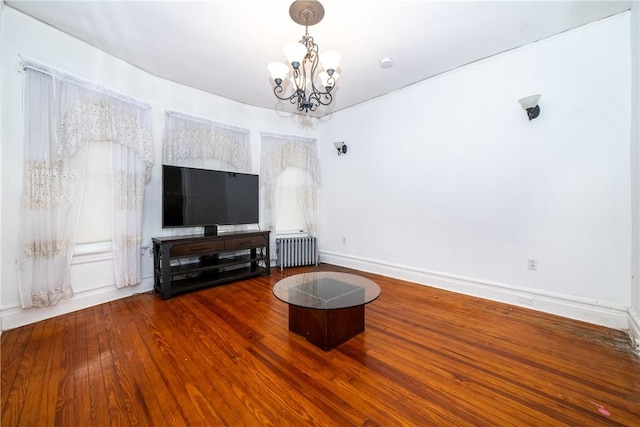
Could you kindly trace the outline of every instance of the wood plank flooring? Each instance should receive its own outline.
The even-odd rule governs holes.
[[[624,332],[361,272],[381,286],[381,297],[366,307],[366,332],[326,353],[288,331],[288,306],[274,297],[270,289],[281,277],[313,270],[352,271],[323,264],[316,267],[272,271],[272,275],[190,293],[165,301],[149,292],[4,332],[1,344],[1,426],[303,426],[378,426],[401,425],[430,426],[600,426],[640,426],[640,358],[633,354],[630,341]]]

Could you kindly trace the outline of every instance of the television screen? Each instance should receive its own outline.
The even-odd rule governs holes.
[[[212,170],[163,165],[162,207],[162,227],[173,227],[208,226],[259,223],[259,179],[258,175]]]

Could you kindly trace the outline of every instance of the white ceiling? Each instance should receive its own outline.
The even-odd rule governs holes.
[[[319,108],[315,115],[321,116],[371,99],[458,67],[630,9],[631,1],[594,0],[548,1],[484,1],[322,0],[326,15],[320,23],[308,29],[321,51],[336,50],[343,54],[339,70],[341,76],[334,92],[334,101],[329,107]],[[295,108],[285,101],[278,102],[272,91],[272,83],[266,67],[269,62],[285,60],[282,50],[285,43],[299,41],[305,29],[291,20],[288,11],[292,0],[225,0],[197,2],[180,1],[60,1],[6,0],[6,4],[155,75],[250,105],[293,112]],[[385,57],[393,58],[392,68],[382,69],[378,62]]]

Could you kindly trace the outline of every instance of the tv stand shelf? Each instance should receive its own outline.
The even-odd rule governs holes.
[[[200,235],[161,237],[153,238],[154,266],[154,288],[165,300],[182,293],[256,276],[270,274],[269,231],[244,231],[231,233],[222,233],[215,235]]]

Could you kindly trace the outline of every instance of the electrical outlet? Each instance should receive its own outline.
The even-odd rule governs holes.
[[[528,270],[536,271],[537,269],[537,259],[533,258],[529,258],[528,261]]]
[[[346,245],[346,237],[343,237],[342,240],[342,244],[345,245]]]

